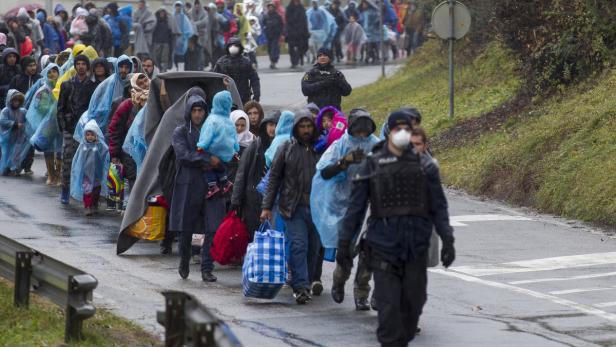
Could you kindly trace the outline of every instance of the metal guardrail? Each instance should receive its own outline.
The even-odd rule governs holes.
[[[93,276],[39,252],[5,236],[0,235],[0,276],[14,281],[14,304],[19,307],[28,307],[30,291],[47,298],[59,306],[65,308],[65,342],[82,339],[82,326],[84,320],[93,316],[96,310],[92,303],[92,294],[98,283]]]
[[[241,347],[242,345],[226,324],[212,313],[192,295],[181,291],[164,291],[163,294],[166,302],[165,311],[158,311],[157,317],[158,322],[165,327],[165,347]]]

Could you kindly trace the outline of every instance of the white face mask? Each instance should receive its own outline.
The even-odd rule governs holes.
[[[409,131],[403,129],[391,135],[392,137],[392,142],[394,146],[400,149],[404,149],[408,147],[410,145],[410,141],[411,135]]]
[[[230,54],[235,56],[235,55],[239,54],[240,50],[240,48],[234,45],[229,47],[229,52]]]

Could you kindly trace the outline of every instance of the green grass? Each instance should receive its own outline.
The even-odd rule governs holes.
[[[485,195],[517,204],[531,206],[542,211],[616,227],[616,99],[613,95],[616,88],[616,69],[565,90],[561,94],[539,101],[528,110],[529,114],[507,120],[503,126],[491,132],[482,134],[479,139],[454,148],[434,148],[441,166],[444,183],[476,194]],[[519,61],[495,41],[476,54],[476,58],[457,68],[456,79],[456,121],[447,120],[447,70],[444,52],[436,42],[428,44],[395,76],[358,89],[344,103],[344,110],[364,104],[381,123],[392,110],[404,105],[413,105],[419,108],[425,118],[422,124],[431,136],[442,134],[459,120],[480,116],[516,96],[524,82],[518,75]]]
[[[161,346],[159,339],[149,334],[139,327],[132,323],[116,316],[103,309],[98,308],[94,317],[84,321],[83,331],[85,336],[85,341],[67,344],[64,343],[64,327],[65,317],[63,311],[57,306],[43,299],[31,294],[29,309],[15,308],[13,304],[13,290],[12,285],[0,278],[0,340],[0,346],[22,347],[41,346],[77,346],[81,347],[124,346]]]
[[[433,135],[455,124],[448,119],[449,104],[447,51],[437,41],[430,41],[395,75],[390,78],[382,79],[373,84],[356,89],[349,98],[344,98],[343,109],[348,111],[354,107],[363,106],[371,112],[380,123],[386,118],[391,111],[402,106],[411,105],[417,107],[423,115],[423,126]],[[518,68],[519,62],[512,58],[512,55],[499,44],[493,43],[484,48],[470,64],[456,66],[455,78],[456,106],[456,120],[474,117],[490,111],[508,99],[518,91],[522,84],[522,80],[516,76],[515,72]]]

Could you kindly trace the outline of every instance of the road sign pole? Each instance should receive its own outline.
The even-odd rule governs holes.
[[[449,118],[453,120],[454,114],[454,43],[455,37],[454,16],[455,0],[448,0],[449,10],[449,23],[450,27],[449,48],[449,100],[450,104],[449,111]]]
[[[385,34],[383,24],[384,26],[384,0],[380,0],[377,2],[379,6],[379,13],[380,35],[380,50],[381,76],[385,78],[385,53],[384,36]]]

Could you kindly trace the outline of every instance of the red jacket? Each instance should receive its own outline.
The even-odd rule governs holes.
[[[129,98],[120,103],[113,115],[110,123],[108,127],[108,144],[110,156],[112,158],[120,158],[122,153],[122,147],[128,131],[136,115],[137,110],[133,105],[132,100]]]

